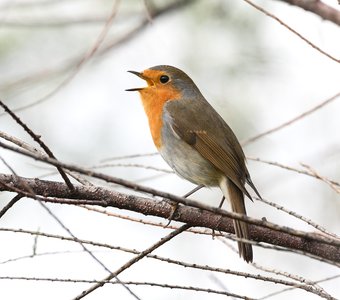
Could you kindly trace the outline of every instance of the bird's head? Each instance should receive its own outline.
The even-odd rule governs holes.
[[[142,99],[146,97],[155,97],[160,100],[165,98],[169,100],[173,100],[181,98],[190,97],[194,96],[199,91],[197,87],[188,75],[179,69],[171,66],[165,65],[158,65],[145,70],[143,72],[127,71],[141,78],[146,81],[147,85],[146,87],[135,88],[127,89],[127,91],[138,91],[141,95]]]

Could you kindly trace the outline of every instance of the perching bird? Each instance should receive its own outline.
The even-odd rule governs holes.
[[[252,199],[245,187],[247,182],[259,197],[261,197],[253,184],[245,163],[245,155],[234,133],[222,118],[206,100],[190,77],[182,71],[172,66],[161,65],[153,67],[142,72],[128,71],[147,81],[147,87],[128,89],[128,91],[139,91],[148,120],[153,140],[162,157],[178,175],[198,185],[211,186],[219,186],[224,196],[230,200],[232,211],[246,215],[246,210],[244,200],[244,195]],[[249,239],[248,224],[239,220],[234,220],[234,226],[237,237],[245,239]],[[239,254],[248,262],[252,262],[253,258],[252,245],[238,241]]]

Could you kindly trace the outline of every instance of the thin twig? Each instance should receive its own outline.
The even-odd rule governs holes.
[[[84,251],[85,251],[99,264],[109,273],[111,273],[111,271],[83,244],[77,238],[53,212],[41,201],[38,202],[58,224],[74,238],[74,240],[78,240],[79,245],[80,244]],[[27,189],[29,191],[29,195],[32,197],[37,199],[37,197],[34,193],[32,189],[24,182],[26,181],[21,181],[20,177],[16,174],[14,170],[0,157],[0,158],[16,177],[16,178],[20,180]],[[13,198],[10,202],[0,213],[0,217],[16,202],[21,198],[22,198],[23,194],[18,194],[17,196]],[[129,287],[123,284],[122,285],[123,287],[128,290],[128,291],[135,299],[140,300],[141,300]],[[116,278],[117,282],[121,282],[121,281],[117,276]],[[74,190],[73,184],[71,192],[75,191]],[[34,151],[34,153],[39,153],[38,151]],[[25,145],[25,148],[27,148],[27,145]],[[31,134],[35,135],[33,132]],[[67,175],[64,172],[65,176]],[[48,151],[51,151],[48,149],[47,147]]]
[[[309,280],[303,277],[283,271],[282,271],[275,269],[268,268],[255,263],[250,264],[257,269],[267,272],[277,275],[283,276],[287,278],[295,280],[301,283],[302,284],[306,284],[314,288],[317,293],[321,293],[326,296],[327,296],[332,299],[332,296],[327,293],[323,288],[316,285],[315,281]],[[296,285],[291,287],[283,289],[282,291],[284,290],[286,291],[298,288],[300,286]]]
[[[38,153],[42,155],[43,155],[43,152],[39,151],[38,149],[23,141],[19,139],[18,138],[8,134],[2,131],[0,131],[0,138],[2,138],[13,143],[22,148],[34,153]]]
[[[24,149],[42,156],[45,156],[45,153],[32,146],[16,137],[10,135],[4,132],[0,131],[0,138],[2,138]],[[92,185],[92,183],[87,180],[83,177],[76,173],[68,171],[69,170],[64,170],[64,172],[68,174],[80,183],[86,185]],[[45,176],[57,174],[57,172],[52,172],[49,174]],[[43,175],[39,177],[44,177],[44,175]]]
[[[287,247],[283,246],[285,245],[277,246],[273,245],[274,243],[267,242],[269,245],[259,242],[250,241],[245,239],[239,238],[229,233],[224,233],[221,235],[217,236],[220,240],[223,238],[230,240],[243,242],[244,243],[248,243],[252,245],[260,247],[266,249],[283,252],[286,253],[290,252],[291,253],[298,254],[304,257],[308,257],[314,260],[329,264],[335,267],[340,267],[340,262],[334,262],[334,260],[323,257],[313,254],[310,253],[299,249],[303,249],[303,247],[299,248],[294,248],[294,249]]]
[[[43,202],[39,201],[40,204],[47,212],[64,230],[81,246],[83,250],[105,270],[110,274],[111,274],[111,270],[100,260],[83,244],[81,240],[77,238],[65,224],[47,207]],[[124,288],[137,300],[141,300],[127,285],[123,284],[121,280],[116,275],[115,278],[119,284],[120,282]]]
[[[324,295],[327,293],[322,290],[313,287],[314,282],[300,280],[300,284],[296,284],[296,282],[289,281],[267,276],[264,276],[259,274],[255,274],[216,267],[181,261],[152,254],[148,254],[147,257],[153,259],[172,264],[186,268],[198,269],[199,270],[211,272],[215,272],[223,274],[227,274],[240,277],[249,278],[266,282],[270,282],[276,284],[285,285],[289,287],[297,288],[316,294],[320,295],[320,293]],[[70,237],[63,236],[45,233],[25,230],[12,229],[4,228],[0,228],[0,231],[11,231],[21,233],[37,235],[49,238],[53,238],[75,242],[79,242]],[[119,246],[114,246],[106,244],[95,242],[91,240],[81,240],[82,243],[100,247],[104,247],[109,249],[122,251],[138,255],[141,253],[140,251],[133,249],[124,248]],[[287,276],[288,278],[296,280],[295,276]],[[232,247],[233,251],[237,254],[236,248]],[[328,279],[329,280],[334,279],[334,276]],[[279,274],[277,271],[275,274]]]
[[[75,251],[57,251],[43,252],[39,253],[36,251],[33,256],[32,254],[17,257],[8,259],[1,261],[0,260],[0,265],[18,261],[27,259],[31,259],[33,257],[46,256],[53,255],[66,254],[81,253],[85,252],[82,250],[79,250]],[[39,235],[35,235],[35,238],[39,237]]]
[[[50,158],[56,159],[56,158],[52,152],[46,144],[42,141],[40,137],[33,132],[26,124],[22,122],[20,118],[13,112],[0,100],[0,106],[2,106],[7,113],[33,138],[33,140],[39,144],[41,148],[45,151]],[[74,190],[73,184],[71,182],[61,167],[57,166],[56,167],[58,171],[70,190]]]
[[[74,298],[74,300],[78,300],[83,298],[98,288],[102,287],[104,285],[109,281],[120,274],[121,273],[125,270],[129,268],[143,258],[176,236],[191,227],[187,223],[176,230],[171,232],[171,233],[166,236],[150,247],[143,251],[132,259],[130,260],[121,267],[114,272],[107,276],[104,280],[97,283],[88,289],[83,291],[82,293]]]
[[[284,165],[280,163],[272,161],[264,160],[260,158],[251,157],[247,157],[248,160],[256,161],[259,162],[274,166],[284,169],[301,174],[305,175],[321,180],[317,175],[301,169],[291,167],[291,166]],[[340,183],[333,180],[327,178],[328,181],[332,184],[338,187],[340,187]]]
[[[6,212],[16,203],[23,197],[21,194],[18,194],[12,198],[7,204],[7,205],[4,206],[0,212],[0,220]]]
[[[129,159],[142,157],[153,156],[159,155],[159,153],[157,152],[154,152],[150,153],[145,153],[139,154],[141,153],[128,155],[120,156],[119,156],[108,158],[101,160],[101,163],[113,161],[118,160]]]
[[[130,40],[145,29],[146,29],[149,24],[147,17],[135,27],[118,39],[115,39],[106,43],[105,47],[103,47],[96,52],[97,56],[100,57],[121,45]],[[73,70],[79,68],[79,65],[82,65],[84,57],[79,58],[78,55],[76,58],[68,60],[62,67],[58,66],[55,72],[54,71],[48,72],[44,71],[34,75],[35,79],[39,81],[44,78],[50,73],[62,73]],[[161,8],[153,12],[152,17],[154,19],[175,11],[180,8],[195,2],[196,1],[190,0],[178,0],[167,4]],[[63,81],[59,86],[49,93],[43,97],[29,104],[14,109],[15,112],[21,111],[26,109],[31,108],[48,100],[53,95],[54,95],[72,79],[76,75],[75,71],[72,76],[72,74]],[[20,83],[25,82],[28,80],[32,80],[32,74],[31,76],[17,80],[14,82],[5,85],[15,87],[18,82]],[[0,114],[0,117],[4,115],[5,114]]]
[[[306,164],[302,163],[300,164],[305,168],[312,174],[317,178],[324,182],[329,186],[338,194],[340,194],[340,187],[338,187],[328,179],[326,177],[322,176],[315,170],[310,166]]]
[[[278,131],[296,122],[313,113],[335,100],[340,97],[340,92],[338,92],[338,93],[331,97],[323,101],[314,107],[306,111],[290,120],[283,123],[266,131],[252,137],[246,140],[241,143],[244,147],[245,146],[263,137]],[[243,0],[247,2],[250,0]]]
[[[72,18],[65,17],[50,19],[45,18],[40,20],[20,19],[9,19],[0,21],[0,25],[2,28],[6,27],[17,28],[32,29],[30,28],[39,29],[54,28],[54,27],[58,28],[82,25],[96,25],[100,26],[107,20],[106,16],[97,15],[99,16],[90,15],[92,16],[78,16],[76,19],[73,15]]]
[[[156,287],[165,288],[173,290],[174,289],[187,290],[197,292],[203,292],[211,294],[215,294],[247,300],[255,300],[257,299],[225,291],[220,291],[212,289],[199,287],[178,285],[174,285],[163,283],[149,282],[129,281],[121,282],[127,285],[134,285],[138,286],[143,285]],[[95,280],[77,279],[50,278],[46,277],[38,277],[16,276],[0,276],[0,280],[15,280],[38,281],[56,282],[69,283],[101,283],[102,281]],[[116,284],[118,283],[109,281],[104,284]]]
[[[74,235],[62,222],[42,201],[34,192],[28,184],[17,175],[13,169],[7,164],[5,160],[0,157],[0,158],[4,163],[11,171],[15,177],[25,188],[29,192],[18,193],[18,194],[0,213],[4,213],[16,202],[23,197],[23,193],[33,198],[38,200],[39,204],[47,211],[49,215],[55,219],[61,227],[71,235],[73,239],[79,243],[82,247],[84,251],[85,251],[98,263],[108,272],[111,274],[111,272],[93,253],[87,249],[87,247],[76,237]],[[121,285],[137,300],[141,300],[129,287],[124,284]],[[117,276],[116,278],[117,282],[121,282]],[[34,255],[36,249],[34,247],[33,254]],[[0,184],[5,185],[1,181]],[[73,190],[70,192],[74,192],[74,188]]]
[[[286,28],[305,42],[320,53],[334,61],[338,63],[340,63],[340,59],[336,58],[320,48],[306,38],[291,27],[284,22],[282,20],[266,10],[253,2],[249,0],[242,0],[244,1],[256,9],[273,19]]]
[[[267,200],[256,197],[255,198],[255,199],[262,202],[267,204],[292,216],[312,226],[316,229],[327,235],[331,236],[335,238],[340,238],[336,234],[332,233],[327,230],[322,226],[311,220],[293,211],[288,209],[283,206]]]
[[[52,0],[24,1],[16,1],[8,0],[8,1],[4,3],[0,6],[0,10],[7,9],[9,6],[14,8],[17,9],[26,9],[29,7],[37,7],[41,8],[43,6],[51,6],[59,4],[66,1],[71,2],[68,0],[57,0],[59,1]]]
[[[91,59],[98,50],[105,38],[109,31],[111,25],[118,10],[119,0],[115,0],[113,8],[105,24],[103,29],[93,46],[83,55],[81,59],[77,61],[73,68],[73,72],[68,76],[55,88],[47,94],[40,99],[36,100],[33,104],[27,105],[19,109],[15,109],[16,112],[40,103],[44,102],[49,99],[56,94],[63,88],[69,84],[76,76],[85,63]]]
[[[174,171],[167,169],[159,168],[147,165],[141,164],[129,164],[123,163],[113,164],[109,163],[107,164],[103,164],[97,165],[90,167],[93,169],[98,169],[116,167],[122,167],[127,168],[125,167],[134,168],[139,168],[156,171],[169,174],[174,174]]]

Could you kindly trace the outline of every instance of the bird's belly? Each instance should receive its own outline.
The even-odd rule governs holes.
[[[163,132],[162,137],[162,146],[158,149],[163,158],[177,174],[187,180],[199,185],[210,186],[218,186],[222,173],[215,168],[209,161],[204,158],[191,146],[182,140],[172,132]]]

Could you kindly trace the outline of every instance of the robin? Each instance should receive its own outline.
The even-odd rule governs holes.
[[[163,158],[177,174],[195,184],[206,186],[219,186],[224,196],[230,200],[231,207],[234,212],[246,215],[246,210],[244,200],[244,195],[253,200],[245,187],[246,182],[254,191],[261,198],[252,181],[246,166],[244,153],[234,133],[222,118],[206,100],[190,77],[179,69],[171,66],[161,65],[152,67],[141,72],[129,71],[146,81],[147,87],[129,89],[126,91],[138,91],[140,95],[148,119],[152,137],[155,145]],[[247,262],[253,262],[252,245],[238,241],[239,255]],[[244,239],[249,239],[248,224],[239,220],[234,220],[234,226],[237,237]]]

